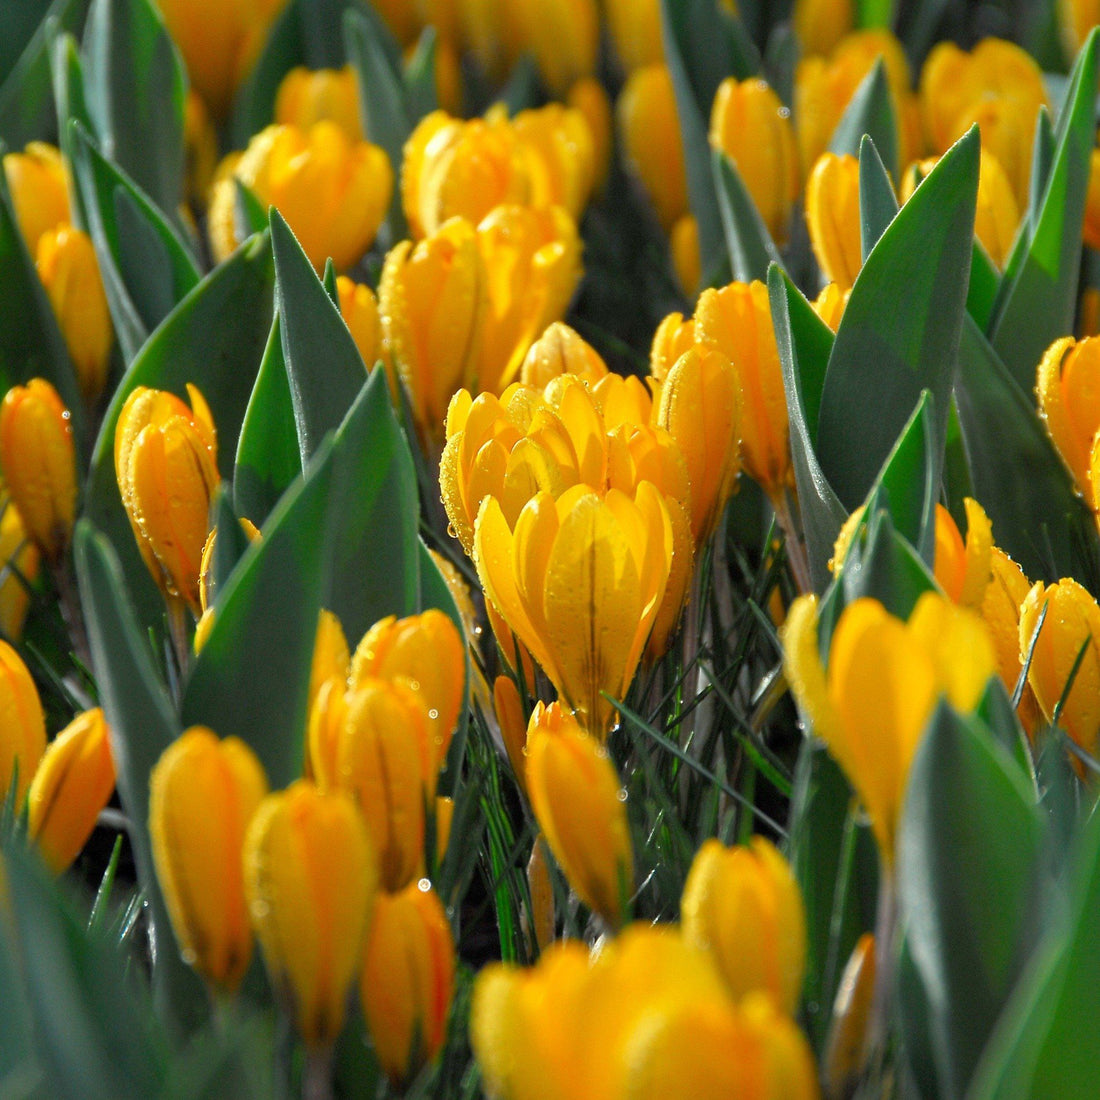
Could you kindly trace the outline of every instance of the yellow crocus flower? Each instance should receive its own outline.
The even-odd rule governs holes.
[[[556,98],[563,98],[572,84],[580,78],[592,76],[596,69],[599,46],[599,13],[595,0],[520,0],[514,3],[516,24],[520,35],[523,49],[531,53],[547,86]]]
[[[43,379],[34,378],[25,386],[14,386],[7,392],[0,407],[0,464],[7,487],[28,533],[47,560],[55,564],[61,560],[71,540],[77,499],[76,462],[69,413],[53,386]]]
[[[673,312],[664,317],[656,329],[651,345],[650,356],[650,372],[653,379],[663,383],[672,367],[683,354],[692,349],[696,341],[695,322],[694,317],[685,318],[680,312]]]
[[[593,386],[608,375],[608,369],[600,354],[572,328],[559,320],[547,327],[543,333],[530,347],[524,359],[520,373],[520,383],[542,390],[553,378],[566,374],[581,378]]]
[[[20,805],[46,748],[45,720],[37,689],[28,669],[16,650],[6,642],[0,640],[0,787],[6,796],[11,786],[16,764],[18,764],[18,775],[16,791],[16,807]]]
[[[859,164],[855,157],[824,152],[815,164],[807,181],[805,214],[814,254],[827,280],[836,284],[842,292],[851,289],[862,267],[862,253],[859,202]]]
[[[581,218],[593,189],[596,169],[594,140],[589,123],[580,111],[555,103],[540,108],[521,111],[510,121],[516,137],[527,152],[531,189],[530,205],[539,208],[562,205],[576,221]]]
[[[1091,496],[1090,466],[1094,440],[1100,425],[1100,337],[1087,337],[1079,341],[1067,336],[1056,340],[1044,354],[1037,371],[1036,391],[1040,415],[1049,436],[1073,476],[1079,490],[1087,496]]]
[[[5,489],[0,495],[0,569],[11,564],[27,580],[33,584],[38,574],[41,556],[37,546],[29,539],[21,516]],[[12,571],[0,585],[0,630],[5,638],[19,641],[30,604],[30,594],[22,580]]]
[[[323,683],[330,679],[347,681],[350,670],[350,655],[348,643],[339,618],[328,609],[320,609],[312,659],[309,693],[309,705],[311,709]]]
[[[284,76],[277,90],[274,109],[274,121],[281,125],[291,125],[305,131],[318,122],[325,120],[337,123],[351,142],[362,142],[364,138],[361,125],[358,87],[356,74],[350,65],[338,70],[326,69],[312,71],[300,66],[292,69]]]
[[[221,741],[209,728],[196,726],[187,730],[165,750],[151,773],[149,824],[155,866],[178,943],[185,960],[214,986],[234,993],[246,973],[252,954],[252,933],[247,912],[241,854],[246,830],[267,791],[267,781],[257,757],[245,743],[232,736]]]
[[[290,1003],[296,1028],[309,1048],[322,1051],[334,1043],[344,1024],[349,989],[353,981],[378,884],[377,859],[362,818],[351,799],[341,792],[324,792],[302,779],[285,790],[269,795],[261,803],[248,827],[243,848],[245,891],[251,917],[273,985]]]
[[[958,607],[937,593],[922,594],[907,623],[895,618],[876,600],[862,597],[845,608],[834,630],[826,668],[818,651],[816,597],[804,595],[793,602],[781,632],[786,675],[800,709],[837,760],[869,814],[883,862],[892,868],[898,822],[911,763],[926,725],[941,695],[958,711],[969,712],[975,707],[996,665],[992,641],[983,621],[974,612]]]
[[[70,222],[70,211],[66,168],[60,152],[56,147],[43,142],[32,142],[21,152],[13,152],[3,155],[3,166],[19,229],[32,259],[36,256],[39,240],[44,233]]]
[[[854,13],[852,0],[796,0],[792,17],[794,28],[803,56],[828,55],[853,28]]]
[[[567,100],[568,105],[582,114],[589,127],[593,152],[593,189],[596,194],[603,194],[610,171],[613,140],[613,120],[611,103],[604,85],[595,77],[585,77],[576,81],[569,90]]]

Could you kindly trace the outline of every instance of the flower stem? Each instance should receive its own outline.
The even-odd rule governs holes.
[[[801,594],[813,593],[814,588],[803,536],[790,505],[790,492],[784,489],[772,496],[771,501],[778,523],[783,531],[787,557],[796,584]]]

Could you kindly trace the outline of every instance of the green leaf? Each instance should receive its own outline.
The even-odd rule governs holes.
[[[0,386],[4,391],[35,377],[44,378],[54,386],[70,413],[78,454],[84,455],[87,444],[86,415],[75,372],[50,303],[18,226],[5,174],[0,170],[0,296],[5,306],[0,312]]]
[[[803,898],[807,931],[807,965],[803,992],[804,1010],[811,1040],[818,1053],[823,1050],[832,1015],[832,1007],[843,968],[860,935],[873,927],[877,890],[877,854],[867,824],[857,824],[861,814],[846,778],[820,741],[808,736],[799,752],[792,789],[787,857]]]
[[[0,71],[4,74],[0,86],[0,140],[9,147],[20,149],[33,140],[53,140],[57,133],[57,118],[52,87],[52,77],[46,19],[51,20],[54,33],[59,30],[74,32],[82,24],[88,0],[33,0],[16,0],[4,5],[0,17],[5,31],[0,47],[3,52]]]
[[[168,217],[174,217],[182,198],[184,159],[184,105],[188,86],[183,63],[156,7],[148,0],[93,0],[86,27],[83,47],[86,102],[104,153],[157,204]]]
[[[230,493],[223,487],[218,493],[212,505],[212,526],[217,532],[211,557],[208,580],[203,583],[208,585],[212,601],[250,545],[250,541],[233,506]]]
[[[389,157],[395,180],[400,178],[404,146],[413,129],[414,121],[408,103],[399,61],[392,60],[384,38],[388,32],[376,14],[357,9],[348,9],[343,22],[347,54],[357,74],[364,131],[371,142],[382,147]],[[407,231],[401,200],[401,188],[395,185],[387,220],[388,227],[394,242],[404,236]]]
[[[971,263],[970,280],[967,297],[967,311],[983,332],[987,329],[1001,283],[1001,275],[993,263],[981,242],[975,237]]]
[[[1076,60],[1065,104],[1058,120],[1054,158],[1040,208],[1030,210],[1006,266],[989,331],[991,342],[1019,385],[1029,392],[1033,385],[1036,367],[1047,347],[1056,339],[1073,330],[1081,255],[1080,240],[1090,172],[1090,155],[1095,143],[1095,100],[1097,84],[1098,33],[1094,30]]]
[[[975,127],[949,150],[894,219],[873,250],[857,278],[834,341],[823,388],[816,446],[821,466],[844,506],[852,508],[862,501],[924,388],[929,390],[935,400],[938,480],[961,323],[964,314],[976,201],[979,159],[979,133]],[[874,415],[868,415],[868,395],[875,394]]]
[[[326,445],[275,509],[262,528],[262,539],[253,542],[218,594],[212,628],[192,668],[182,702],[183,723],[211,725],[221,736],[236,735],[251,746],[263,764],[272,788],[284,787],[302,774],[310,670],[320,608],[327,579],[329,552],[324,536],[333,462],[332,445]]]
[[[865,261],[898,212],[899,208],[893,185],[872,138],[865,134],[859,145],[859,200],[861,227],[861,255]]]
[[[268,214],[266,209],[253,191],[239,178],[234,177],[233,181],[236,189],[234,216],[236,223],[235,229],[237,239],[244,240],[255,233],[262,232],[268,228]]]
[[[136,619],[120,564],[107,539],[85,519],[77,524],[74,543],[74,559],[99,695],[110,730],[119,795],[130,822],[129,833],[139,880],[150,905],[154,939],[158,948],[155,954],[154,981],[158,1007],[170,1018],[192,1025],[200,1020],[207,1009],[205,993],[197,976],[182,962],[154,869],[148,826],[150,773],[160,756],[182,730]]]
[[[792,457],[812,577],[817,592],[824,591],[831,579],[827,564],[832,555],[834,543],[848,513],[838,499],[819,465],[814,444],[823,383],[833,341],[833,334],[778,265],[772,265],[768,274],[769,298],[783,375],[788,412]]]
[[[272,245],[276,272],[276,305],[280,318],[283,353],[291,391],[300,452],[304,464],[326,433],[339,425],[363,386],[365,367],[348,328],[286,222],[276,209],[270,212]]]
[[[877,497],[868,504],[867,513],[848,551],[840,577],[846,604],[866,596],[878,600],[896,617],[907,620],[920,596],[936,587],[932,573],[911,543],[896,531],[889,512]]]
[[[384,370],[372,370],[335,440],[329,510],[331,525],[324,549],[331,569],[324,605],[338,615],[349,638],[357,640],[378,620],[391,613],[400,617],[416,612],[420,597],[419,505],[415,471],[409,445],[395,417]]]
[[[414,52],[403,72],[409,120],[413,125],[439,107],[436,80],[438,49],[438,35],[435,28],[429,25],[421,32]]]
[[[899,179],[899,148],[898,129],[891,91],[883,59],[879,57],[854,93],[831,138],[829,148],[832,153],[860,157],[863,136],[870,136],[891,178]]]
[[[74,160],[74,123],[78,122],[90,132],[95,130],[85,102],[84,80],[77,42],[72,33],[58,33],[54,25],[47,25],[47,38],[50,60],[52,89],[56,108],[58,137],[60,148],[66,161],[71,165]],[[79,188],[71,195],[73,224],[87,231],[87,221]]]
[[[975,716],[985,723],[999,743],[1011,757],[1022,775],[1026,775],[1033,788],[1033,795],[1038,799],[1039,793],[1035,787],[1036,773],[1028,738],[1014,710],[1010,696],[999,676],[991,678],[974,711]]]
[[[1057,141],[1050,113],[1045,104],[1041,104],[1037,115],[1033,147],[1031,175],[1029,181],[1028,208],[1024,215],[1033,220],[1038,217],[1055,158]]]
[[[942,702],[930,721],[913,763],[899,832],[897,877],[900,919],[905,923],[912,958],[927,995],[937,1074],[942,1096],[963,1095],[1006,999],[1020,975],[1034,941],[1043,893],[1037,869],[1044,836],[1032,789],[1010,756],[975,719],[961,716]]]
[[[733,161],[719,149],[711,152],[717,198],[732,277],[740,282],[766,281],[768,268],[773,262],[782,266],[780,255]]]
[[[168,1048],[144,991],[134,976],[123,977],[124,957],[107,936],[88,933],[74,906],[29,852],[11,851],[6,858],[11,914],[19,934],[27,993],[36,1024],[37,1049],[54,1095],[86,1097],[90,1100],[112,1100],[160,1095],[167,1067]]]
[[[894,0],[856,0],[856,26],[860,28],[890,28],[893,22],[894,10]]]
[[[131,362],[150,333],[199,282],[199,270],[186,245],[145,194],[125,174],[102,155],[85,129],[78,123],[73,126],[73,172],[78,187],[119,341],[127,363]]]
[[[1055,581],[1063,576],[1091,576],[1100,548],[1091,515],[1072,485],[1071,477],[1050,442],[1030,398],[1015,384],[1008,369],[970,318],[963,326],[955,399],[975,495],[991,519],[997,545],[1003,548],[1033,580]]]
[[[233,480],[235,505],[240,514],[249,518],[261,526],[284,492],[301,472],[302,465],[298,447],[293,405],[284,361],[279,319],[276,312],[269,338],[244,418],[238,443]]]
[[[270,244],[266,235],[252,239],[206,277],[165,320],[135,358],[116,391],[105,414],[93,454],[91,470],[85,488],[84,512],[110,540],[123,565],[143,625],[160,624],[164,604],[141,558],[119,496],[114,463],[114,432],[125,399],[139,386],[168,390],[187,401],[186,383],[194,383],[208,401],[218,432],[220,473],[227,478],[232,476],[238,436],[271,325],[273,274]]]

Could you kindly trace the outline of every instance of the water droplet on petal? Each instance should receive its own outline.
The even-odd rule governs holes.
[[[425,893],[430,892],[432,888],[432,884],[430,880],[426,878],[420,878],[417,884],[418,890]]]

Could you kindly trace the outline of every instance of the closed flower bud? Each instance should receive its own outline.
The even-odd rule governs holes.
[[[992,580],[986,589],[980,611],[988,626],[994,647],[998,672],[1007,692],[1011,696],[1018,682],[1023,663],[1019,639],[1021,607],[1032,585],[1018,565],[995,545],[991,553]],[[1038,727],[1039,717],[1038,707],[1032,687],[1029,682],[1025,686],[1017,711],[1020,720],[1029,735],[1033,735]]]
[[[200,606],[203,613],[212,608],[216,598],[217,591],[214,573],[215,550],[217,545],[218,533],[217,527],[212,527],[209,532],[204,543],[200,559],[199,586],[199,594]],[[258,540],[262,537],[259,530],[248,518],[241,518],[239,522],[242,530],[249,542]]]
[[[850,289],[843,290],[835,283],[829,281],[813,302],[813,308],[823,322],[836,334],[850,295]]]
[[[797,1008],[805,966],[806,928],[801,895],[788,864],[769,841],[755,836],[750,847],[727,848],[716,840],[708,840],[694,858],[681,898],[681,922],[684,936],[699,947],[710,952],[735,997],[739,999],[755,989],[770,994],[783,1012],[792,1015]]]
[[[530,903],[529,925],[539,952],[543,951],[554,941],[556,928],[555,901],[546,846],[541,837],[536,836],[527,866],[526,873]]]
[[[10,497],[2,496],[0,500],[0,569],[7,569],[7,575],[0,585],[0,632],[7,638],[18,641],[22,634],[24,622],[30,605],[30,594],[27,585],[36,579],[40,563],[40,553],[36,545],[29,540],[21,517]]]
[[[689,298],[694,298],[698,293],[702,283],[701,257],[697,219],[692,215],[686,214],[677,219],[670,232],[670,246],[673,268],[682,291]]]
[[[975,609],[980,609],[992,576],[991,558],[993,547],[991,524],[986,514],[977,501],[967,497],[964,502],[967,520],[967,533],[965,544],[951,514],[940,504],[936,504],[934,571],[936,579],[950,600],[958,604]]]
[[[7,487],[29,535],[49,561],[56,563],[62,558],[71,538],[75,514],[77,492],[75,458],[69,413],[51,384],[35,377],[25,386],[14,386],[6,394],[0,407],[0,464]]]
[[[455,953],[452,935],[441,901],[424,879],[394,894],[380,893],[375,903],[360,976],[360,995],[375,1052],[386,1075],[399,1086],[409,1083],[423,1064],[434,1059],[443,1046],[455,979]]]
[[[664,57],[659,0],[606,0],[604,7],[607,21],[616,55],[625,70],[630,73],[644,66],[663,62]]]
[[[625,917],[624,906],[633,890],[633,863],[629,829],[618,777],[606,751],[594,737],[588,736],[573,717],[556,703],[547,707],[539,703],[530,719],[527,748],[527,778],[532,807],[552,853],[581,900],[617,929]]]
[[[446,614],[436,609],[429,609],[421,613],[398,620],[392,615],[376,623],[361,640],[352,658],[350,682],[354,689],[370,678],[403,683],[419,694],[424,704],[430,733],[432,776],[441,769],[465,699],[465,648],[458,629]]]
[[[382,334],[377,299],[369,286],[355,282],[342,274],[337,279],[339,309],[367,369],[372,369],[382,356]]]
[[[787,240],[790,213],[799,193],[799,170],[798,153],[789,111],[765,81],[753,78],[740,82],[731,77],[721,82],[714,100],[710,120],[710,144],[733,160],[744,183],[772,237],[781,244]]]
[[[560,204],[576,221],[581,218],[593,188],[595,169],[595,150],[591,128],[582,112],[553,103],[541,108],[524,110],[515,116],[511,124],[517,138],[528,154],[528,165],[531,182],[531,205],[539,209]]]
[[[269,972],[277,989],[292,1004],[294,1024],[308,1047],[321,1050],[331,1045],[343,1028],[348,991],[355,976],[378,883],[377,862],[363,820],[349,796],[336,792],[324,792],[302,779],[283,791],[268,796],[260,805],[248,829],[243,850],[245,890],[249,911]]]
[[[817,161],[809,177],[806,188],[806,217],[813,252],[826,278],[843,290],[850,290],[862,266],[862,258],[859,201],[859,163],[853,156],[824,153]]]
[[[45,750],[46,744],[45,722],[37,690],[28,669],[14,648],[0,639],[0,787],[6,796],[12,784],[13,775],[17,766],[16,806],[20,808],[24,796]]]
[[[415,246],[409,241],[400,242],[387,254],[379,285],[379,310],[386,353],[408,391],[415,418],[423,434],[439,440],[450,398],[461,386],[472,386],[477,367],[482,320],[488,305],[487,278],[474,229],[467,221],[456,218]]]
[[[270,26],[288,0],[228,0],[213,7],[195,0],[157,0],[157,4],[172,36],[186,63],[190,82],[203,97],[216,119],[223,119],[227,114],[237,88],[249,72],[267,37]]]
[[[793,16],[793,25],[803,56],[829,55],[844,36],[852,30],[854,15],[852,0],[796,0]]]
[[[294,67],[283,77],[276,94],[274,111],[276,124],[293,126],[306,131],[316,123],[325,120],[335,123],[342,129],[350,142],[363,142],[360,114],[357,80],[354,70],[349,66],[337,70],[331,69],[309,70],[304,67]]]
[[[215,260],[222,261],[239,245],[234,214],[237,198],[234,177],[249,187],[264,206],[275,206],[286,220],[315,269],[320,273],[330,257],[338,270],[348,268],[370,247],[389,205],[394,176],[387,155],[379,146],[350,140],[338,124],[323,119],[306,130],[287,125],[271,125],[253,138],[239,161],[214,186],[209,214],[209,232]]]
[[[1094,438],[1100,428],[1100,338],[1090,337],[1077,341],[1070,337],[1061,337],[1049,347],[1038,366],[1036,388],[1040,415],[1047,432],[1065,463],[1072,473],[1078,489],[1088,497],[1090,491],[1090,462]]]
[[[598,195],[603,193],[609,176],[613,139],[613,121],[611,104],[603,84],[597,78],[585,77],[575,82],[569,90],[567,98],[568,105],[581,113],[587,122],[592,140],[593,158],[593,190]]]
[[[782,494],[792,479],[786,398],[766,286],[757,280],[749,284],[735,282],[718,290],[708,289],[700,296],[695,315],[697,340],[711,342],[730,359],[737,375],[741,414],[739,421],[742,468],[774,499]]]
[[[653,338],[650,354],[650,371],[653,378],[663,383],[672,367],[682,355],[694,347],[696,336],[694,318],[686,318],[677,311],[666,316],[659,324]]]
[[[434,799],[436,777],[430,752],[427,714],[419,695],[403,685],[362,678],[348,693],[343,724],[336,737],[334,786],[354,794],[364,815],[377,856],[381,883],[388,891],[400,890],[418,874],[424,852],[426,806]]]
[[[601,497],[583,484],[567,490],[556,500],[547,492],[537,493],[523,508],[512,530],[494,497],[484,499],[475,528],[475,563],[486,595],[547,674],[563,699],[577,711],[580,722],[594,735],[601,738],[612,723],[614,710],[602,693],[621,699],[626,695],[664,596],[672,559],[672,530],[661,493],[649,482],[641,482],[634,500],[614,488]]]
[[[872,933],[864,933],[857,942],[841,976],[833,1008],[833,1014],[823,1061],[823,1074],[828,1096],[835,1097],[852,1095],[865,1067],[869,1051],[868,1036],[876,973],[875,943]]]
[[[564,374],[570,374],[580,378],[593,385],[608,374],[608,369],[600,354],[572,328],[561,322],[553,322],[531,346],[524,359],[520,374],[520,381],[525,385],[542,389],[554,378]]]
[[[28,832],[52,873],[59,874],[71,865],[91,835],[99,813],[106,805],[115,786],[116,775],[107,726],[100,708],[79,714],[48,746],[30,784]]]
[[[616,116],[619,138],[628,166],[639,179],[654,208],[659,222],[667,232],[689,208],[683,146],[671,76],[666,66],[662,63],[645,66],[632,73],[622,91],[616,105]]]
[[[208,728],[197,726],[187,730],[165,750],[150,776],[150,833],[157,875],[183,957],[212,985],[234,993],[247,970],[252,950],[252,931],[249,923],[241,864],[241,853],[246,831],[268,788],[265,774],[253,751],[233,736],[220,741]]]
[[[531,195],[530,167],[527,153],[505,116],[465,121],[451,117],[442,111],[436,111],[423,118],[405,144],[401,178],[402,204],[414,238],[436,235],[448,220],[459,215],[475,225],[498,205],[529,202]]]
[[[46,290],[76,370],[82,393],[87,404],[94,404],[105,383],[113,335],[110,315],[92,241],[82,230],[66,225],[45,233],[40,237],[36,255],[37,272]]]
[[[574,81],[595,73],[599,44],[599,14],[595,0],[522,0],[516,6],[517,23],[524,49],[531,53],[548,88],[556,98],[563,98]]]
[[[219,482],[216,460],[216,431],[208,408],[196,386],[188,385],[192,409],[170,393],[138,387],[130,394],[120,413],[115,432],[115,468],[122,500],[143,557],[154,579],[168,598],[184,600],[197,615],[200,611],[199,588],[201,556],[208,532],[210,503]]]
[[[574,221],[561,206],[538,210],[516,205],[496,207],[477,227],[477,239],[486,275],[488,307],[484,315],[475,377],[478,390],[500,393],[516,378],[530,345],[549,324],[563,317],[583,274],[581,241]]]
[[[816,598],[800,596],[792,605],[781,633],[787,679],[801,712],[838,762],[869,813],[883,863],[893,866],[895,838],[910,766],[927,723],[941,695],[957,710],[966,714],[976,706],[996,665],[993,645],[984,622],[974,613],[931,591],[920,597],[907,623],[891,616],[878,601],[863,597],[846,606],[833,633],[826,668],[818,651]]]
[[[500,675],[494,682],[493,691],[494,711],[501,736],[513,774],[521,791],[526,795],[526,758],[527,720],[524,715],[521,697],[515,682],[510,676]]]
[[[319,616],[311,667],[309,702],[311,708],[323,683],[330,679],[346,681],[350,671],[350,656],[349,647],[339,618],[329,610],[321,609]]]
[[[1055,711],[1062,699],[1076,662],[1084,649],[1072,686],[1056,721],[1084,751],[1096,756],[1100,741],[1100,608],[1089,592],[1073,578],[1064,578],[1051,586],[1038,581],[1028,593],[1020,608],[1019,643],[1021,657],[1031,653],[1028,679],[1040,708],[1048,722],[1055,723]],[[1040,628],[1039,619],[1045,605],[1046,615]]]
[[[22,153],[15,152],[4,154],[3,165],[19,229],[32,259],[36,256],[39,240],[44,233],[70,221],[70,213],[65,166],[60,152],[56,147],[40,142],[31,142]]]
[[[608,434],[620,427],[632,428],[650,425],[653,419],[654,399],[652,379],[642,379],[635,375],[623,376],[613,373],[609,373],[591,385],[591,393],[603,418]]]
[[[675,440],[685,460],[690,484],[692,532],[697,546],[702,545],[713,531],[732,489],[739,469],[738,442],[740,429],[739,392],[736,372],[727,355],[713,346],[701,344],[681,356],[669,373],[663,388],[657,421]]]

